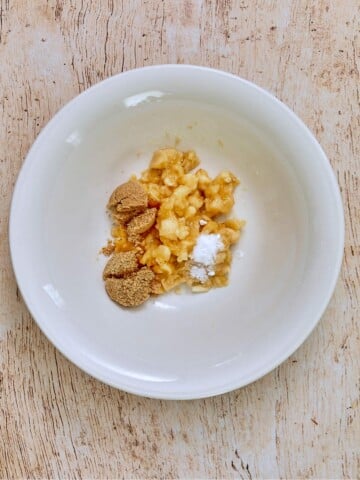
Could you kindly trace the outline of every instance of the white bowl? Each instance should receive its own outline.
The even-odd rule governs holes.
[[[326,156],[309,130],[286,106],[262,89],[233,75],[206,68],[182,65],[163,65],[134,70],[110,78],[82,93],[56,114],[39,136],[29,153],[17,181],[11,209],[10,242],[14,269],[21,292],[35,320],[52,343],[68,358],[85,371],[104,382],[127,391],[150,397],[177,399],[206,397],[244,386],[269,372],[295,351],[311,332],[323,313],[335,287],[342,259],[344,228],[342,205],[337,184]],[[235,215],[248,221],[235,252],[229,286],[205,294],[171,293],[152,300],[139,309],[125,311],[110,301],[105,292],[101,273],[106,259],[97,253],[109,237],[110,223],[104,208],[113,188],[146,167],[154,150],[174,143],[176,136],[181,140],[180,149],[196,149],[204,168],[214,174],[225,168],[232,171],[242,180],[236,194]]]

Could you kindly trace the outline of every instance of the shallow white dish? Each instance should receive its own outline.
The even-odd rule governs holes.
[[[17,181],[12,203],[10,223],[10,242],[13,265],[21,292],[35,320],[52,343],[69,359],[91,375],[111,385],[133,393],[158,398],[181,399],[206,397],[244,386],[269,372],[294,352],[312,331],[325,309],[334,289],[341,263],[344,237],[343,211],[337,183],[325,154],[305,125],[285,106],[267,92],[244,80],[226,73],[201,67],[178,65],[164,65],[130,71],[105,80],[75,98],[50,121],[31,148]],[[202,166],[214,174],[223,169],[231,169],[242,181],[236,195],[235,215],[248,221],[235,253],[229,287],[202,294],[169,294],[150,301],[137,310],[123,310],[109,300],[104,290],[101,273],[106,259],[97,254],[108,238],[110,224],[104,208],[113,188],[146,167],[154,149],[174,144],[176,138],[180,139],[179,149],[196,149]]]

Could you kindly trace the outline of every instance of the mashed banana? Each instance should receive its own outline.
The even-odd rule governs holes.
[[[194,170],[200,163],[195,151],[182,152],[172,148],[158,150],[154,153],[148,169],[143,172],[140,178],[132,177],[130,181],[118,187],[111,195],[108,206],[114,225],[112,229],[113,240],[102,250],[107,254],[132,251],[136,256],[139,270],[144,267],[155,275],[149,284],[149,292],[136,298],[147,299],[149,293],[160,294],[183,284],[189,285],[195,292],[206,291],[213,287],[227,286],[232,256],[230,247],[239,240],[241,230],[245,222],[235,219],[218,220],[218,216],[229,214],[234,204],[233,192],[239,181],[234,174],[225,170],[212,179],[204,169]],[[206,266],[197,264],[193,257],[193,251],[200,236],[217,237],[221,246],[210,269]],[[113,273],[114,262],[112,262],[112,292],[119,292],[122,288],[116,282],[117,275]],[[137,276],[131,273],[127,282],[121,281],[122,285],[132,292],[136,290],[128,283]],[[124,305],[121,300],[125,295],[119,294],[118,300],[112,295],[112,299]],[[203,274],[193,276],[191,272],[198,272],[202,269]],[[126,306],[132,306],[130,301],[127,294]],[[118,280],[124,279],[124,275],[118,274]]]

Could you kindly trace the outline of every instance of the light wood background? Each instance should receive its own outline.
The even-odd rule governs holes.
[[[84,0],[0,0],[0,260],[0,478],[303,478],[360,478],[360,315],[359,258],[360,250],[359,135],[360,3],[356,0],[105,0],[94,2]],[[47,340],[31,318],[18,292],[10,264],[7,223],[13,186],[27,151],[41,129],[62,105],[89,86],[108,76],[131,68],[160,63],[191,63],[220,68],[240,75],[268,89],[289,105],[313,130],[329,157],[341,187],[346,219],[346,247],[341,277],[329,308],[311,337],[287,362],[261,380],[245,388],[216,398],[187,402],[156,401],[129,395],[102,384],[88,376],[62,357]]]

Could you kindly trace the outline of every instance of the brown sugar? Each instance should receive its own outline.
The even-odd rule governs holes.
[[[146,301],[150,296],[152,283],[155,275],[149,268],[145,267],[138,271],[130,274],[123,278],[107,278],[105,282],[105,289],[110,298],[117,303],[125,307],[135,307],[140,305]]]
[[[105,256],[109,256],[114,252],[115,248],[115,247],[112,241],[108,240],[107,245],[101,249],[101,251]]]
[[[148,201],[148,196],[145,188],[136,181],[131,180],[117,187],[110,197],[107,207],[110,211],[115,223],[115,230],[121,229],[122,237],[132,248],[128,251],[116,251],[118,246],[115,240],[115,251],[104,268],[103,275],[106,291],[112,300],[125,307],[135,307],[145,302],[150,296],[155,275],[148,267],[140,268],[137,256],[138,249],[135,245],[140,235],[150,229],[155,223],[157,211],[155,208],[147,209]],[[102,251],[112,253],[111,244]]]
[[[106,265],[103,272],[103,276],[104,280],[108,278],[115,277],[121,277],[128,274],[135,272],[139,269],[138,261],[134,250],[125,252],[114,253],[109,260]]]
[[[110,196],[107,207],[116,221],[122,224],[126,223],[135,216],[140,214],[147,208],[148,202],[147,192],[141,184],[135,181],[131,180],[117,187]]]
[[[156,219],[157,209],[152,207],[151,209],[147,209],[143,214],[138,215],[131,220],[130,221],[127,226],[127,231],[130,242],[132,238],[136,238],[139,235],[149,230],[154,224]]]

